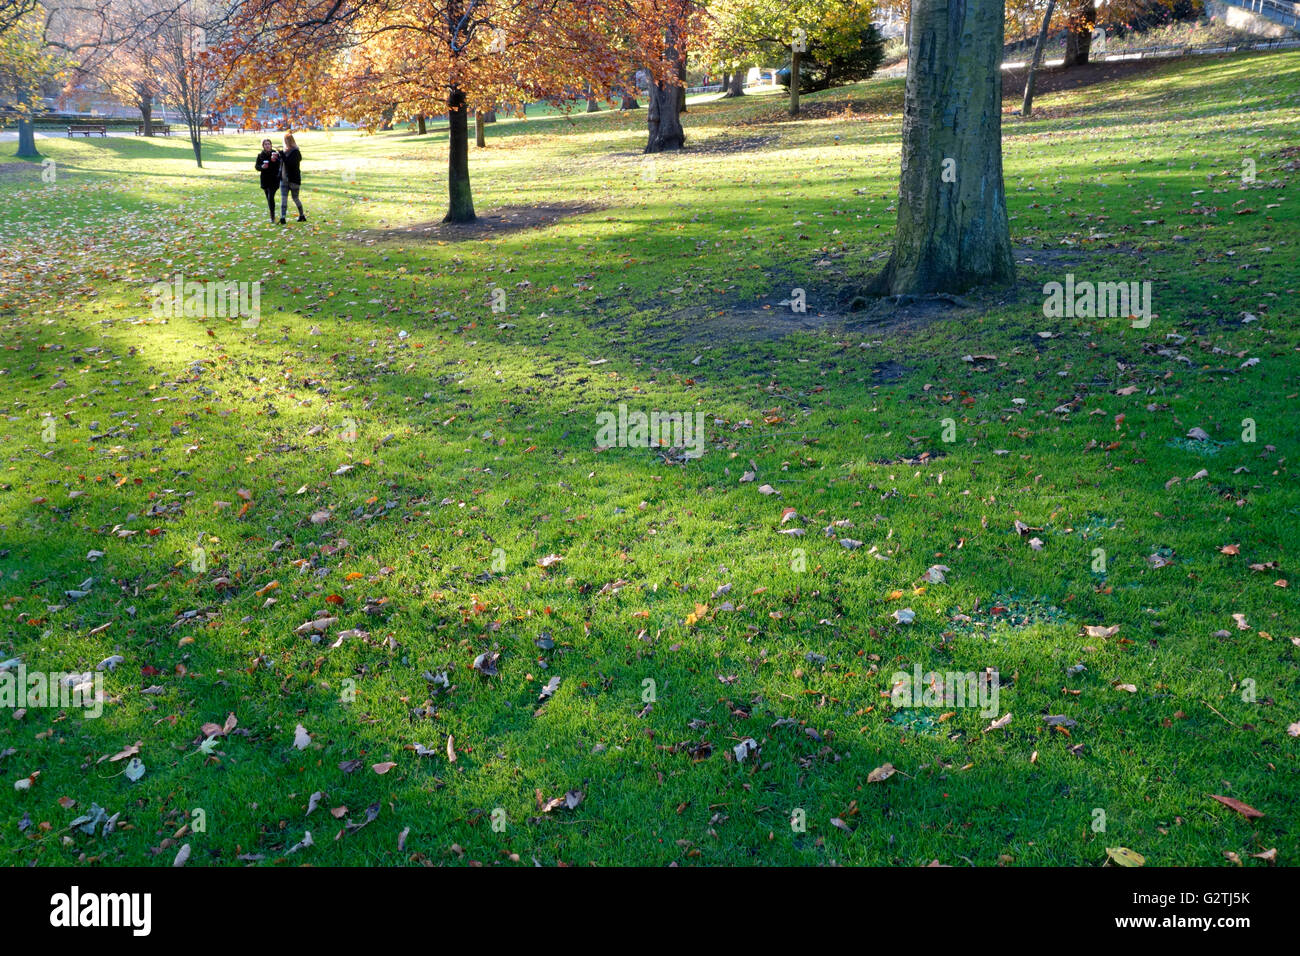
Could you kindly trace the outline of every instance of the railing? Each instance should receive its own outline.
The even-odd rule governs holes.
[[[1278,0],[1224,0],[1229,4],[1234,5],[1255,13],[1293,29],[1300,29],[1300,4]]]

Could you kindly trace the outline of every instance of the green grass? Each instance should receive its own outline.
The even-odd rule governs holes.
[[[813,115],[793,123],[772,96],[692,101],[686,153],[643,158],[644,112],[498,122],[470,162],[478,210],[561,201],[596,207],[542,228],[467,240],[368,233],[441,219],[445,197],[443,136],[303,134],[306,224],[268,225],[251,165],[258,136],[211,138],[198,171],[184,139],[43,140],[59,179],[43,186],[35,168],[0,181],[0,371],[6,410],[0,501],[0,656],[43,671],[84,671],[117,654],[102,718],[49,708],[0,713],[0,841],[7,863],[165,865],[188,843],[191,865],[281,864],[926,864],[1102,865],[1108,847],[1127,846],[1159,865],[1224,865],[1270,848],[1294,863],[1299,816],[1296,586],[1298,374],[1295,157],[1284,155],[1300,119],[1300,53],[1180,61],[1129,82],[1042,97],[1032,122],[1005,116],[1005,164],[1013,237],[1024,256],[1017,288],[972,293],[976,308],[891,322],[835,310],[887,252],[895,214],[902,81],[874,82],[806,98]],[[684,465],[639,448],[596,449],[596,415],[618,407],[704,412],[709,450]],[[1143,331],[1121,319],[1044,319],[1041,287],[1069,272],[1079,280],[1152,281],[1157,318]],[[262,281],[262,320],[152,317],[150,285],[180,273],[187,279]],[[922,670],[1000,672],[999,731],[974,709],[891,707],[891,674]],[[93,803],[121,816],[114,834],[68,830]],[[145,775],[133,784],[108,757],[139,741]],[[339,620],[319,644],[294,630],[323,609]],[[234,713],[239,727],[202,752],[203,726]],[[486,650],[500,651],[499,675],[484,678],[469,665]],[[1266,814],[1250,821],[1209,796],[1233,796]],[[797,320],[779,303],[805,288],[810,312]],[[538,809],[570,790],[585,794],[577,808]],[[731,749],[749,736],[762,750],[737,764]],[[1045,725],[1045,714],[1076,720],[1068,735]],[[1087,637],[1083,625],[1118,625],[1112,638]],[[876,784],[867,775],[887,761],[900,772]],[[934,564],[949,567],[944,584],[922,580]],[[1243,159],[1257,162],[1257,182],[1241,183]],[[1181,443],[1197,426],[1218,444]],[[202,809],[204,831],[178,833]]]

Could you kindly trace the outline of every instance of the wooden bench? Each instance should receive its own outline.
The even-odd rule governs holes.
[[[156,135],[170,136],[171,128],[170,124],[153,123],[151,129],[152,133]],[[135,135],[140,136],[145,135],[145,126],[141,124],[137,125]]]
[[[69,125],[67,128],[67,134],[70,139],[76,134],[80,133],[88,138],[93,133],[97,133],[105,138],[107,134],[107,129],[106,125]]]

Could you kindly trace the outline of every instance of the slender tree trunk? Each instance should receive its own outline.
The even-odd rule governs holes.
[[[594,98],[591,86],[588,83],[585,90],[586,108],[587,113],[599,112],[601,108],[598,101]]]
[[[721,91],[725,98],[729,85],[730,74],[724,71],[721,76]]]
[[[1067,22],[1066,46],[1064,60],[1064,67],[1081,66],[1089,62],[1092,32],[1097,20],[1095,0],[1085,0],[1072,6]]]
[[[457,87],[453,86],[448,96],[449,148],[448,180],[449,190],[449,208],[443,222],[458,223],[472,222],[476,218],[473,207],[468,165],[468,113],[465,94]]]
[[[790,89],[789,111],[791,115],[797,115],[799,110],[800,63],[801,53],[792,43],[791,52]]]
[[[887,267],[870,288],[878,294],[960,293],[976,283],[1013,281],[1014,270],[1004,192],[1001,152],[1001,56],[1004,28],[1003,0],[972,0],[950,5],[949,0],[914,0],[904,109],[902,162],[894,249]]]
[[[1032,58],[1026,80],[1022,108],[1022,117],[1029,118],[1032,113],[1032,103],[1037,71],[1041,63],[1043,53],[1056,0],[1049,0],[1041,28],[1036,41]]]
[[[475,119],[476,147],[481,148],[486,147],[485,132],[485,117],[484,113],[476,110]]]
[[[153,101],[151,93],[147,91],[138,91],[138,107],[141,113],[144,137],[153,137],[152,107]]]
[[[19,115],[18,126],[18,144],[16,158],[37,158],[41,156],[35,144],[34,127],[31,117],[27,108],[30,102],[30,91],[20,81],[16,87],[16,97]]]
[[[417,116],[417,133],[422,136],[427,134],[426,115],[420,112]]]
[[[186,116],[192,147],[198,168],[203,168],[202,156],[201,129],[201,119],[197,116]]]
[[[488,124],[497,122],[496,111],[494,109],[485,112],[483,115],[484,119],[484,123],[488,123]]]

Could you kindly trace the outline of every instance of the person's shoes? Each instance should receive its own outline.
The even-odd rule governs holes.
[[[306,222],[307,220],[305,216],[305,215],[300,214],[298,218],[297,219],[298,222]]]
[[[282,216],[279,220],[279,224],[283,225],[286,224],[286,219]]]

